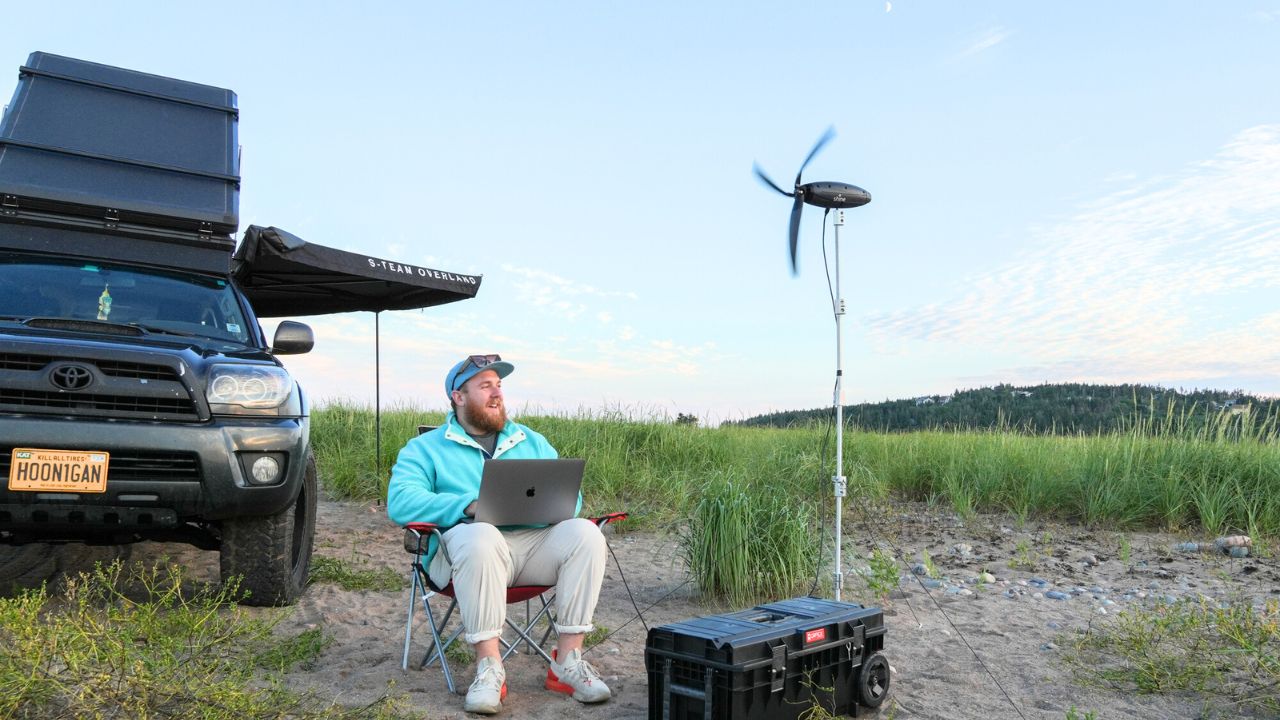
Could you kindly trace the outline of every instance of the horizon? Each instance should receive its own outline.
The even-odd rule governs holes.
[[[790,204],[752,176],[753,162],[784,186],[826,127],[838,134],[805,170],[804,180],[848,182],[870,191],[871,204],[847,211],[839,242],[845,406],[995,385],[1070,382],[1238,388],[1256,396],[1280,397],[1280,294],[1280,94],[1266,91],[1280,71],[1280,10],[1267,3],[1043,6],[992,0],[958,6],[876,1],[819,6],[820,16],[765,4],[686,4],[451,7],[317,5],[306,12],[234,0],[213,7],[72,1],[55,6],[19,5],[0,30],[10,75],[0,90],[6,102],[29,52],[43,51],[229,89],[238,94],[241,161],[240,225],[275,225],[311,242],[444,272],[485,276],[476,299],[424,310],[381,313],[381,405],[447,406],[440,383],[451,364],[468,353],[499,352],[518,367],[507,383],[509,404],[552,411],[637,406],[716,421],[832,405],[837,347],[822,254],[836,251],[818,208],[804,208],[796,277],[790,273],[786,236]],[[316,329],[316,350],[282,359],[314,401],[375,400],[374,316],[351,314],[294,318]]]

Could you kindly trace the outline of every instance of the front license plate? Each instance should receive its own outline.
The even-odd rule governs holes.
[[[108,452],[90,451],[74,451],[16,448],[12,452],[8,486],[11,491],[31,491],[85,493],[102,493],[106,491],[109,457]]]

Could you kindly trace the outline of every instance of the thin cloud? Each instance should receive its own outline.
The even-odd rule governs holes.
[[[955,61],[971,57],[991,49],[1002,43],[1012,35],[1012,31],[1002,26],[993,26],[983,30],[980,35],[954,57]]]
[[[1167,379],[1226,377],[1244,367],[1280,369],[1280,349],[1274,344],[1277,316],[1264,316],[1246,294],[1271,293],[1280,286],[1280,128],[1279,124],[1250,128],[1237,135],[1211,159],[1194,164],[1169,177],[1136,183],[1087,205],[1062,223],[1032,232],[1027,245],[1034,248],[993,271],[964,281],[967,289],[948,301],[869,317],[872,335],[887,349],[907,340],[971,347],[997,347],[1028,362],[1025,366],[993,370],[1004,381],[1012,372],[1039,381],[1050,378]]]

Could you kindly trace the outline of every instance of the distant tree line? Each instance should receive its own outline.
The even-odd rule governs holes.
[[[870,431],[897,432],[930,429],[953,429],[960,430],[999,429],[1038,434],[1091,434],[1121,430],[1140,424],[1161,424],[1171,419],[1185,429],[1196,430],[1208,422],[1219,421],[1225,415],[1248,415],[1254,424],[1269,423],[1273,431],[1280,404],[1239,391],[1185,390],[1146,385],[1047,384],[1034,386],[1000,385],[993,387],[956,391],[949,395],[936,395],[844,406],[844,420],[850,426]],[[745,426],[787,427],[832,421],[834,413],[831,407],[763,414],[732,423]]]

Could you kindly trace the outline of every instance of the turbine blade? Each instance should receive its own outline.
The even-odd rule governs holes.
[[[794,193],[783,190],[766,175],[759,166],[753,163],[753,169],[755,173],[760,180],[779,193],[786,196],[790,197],[794,196]]]
[[[796,176],[795,185],[799,186],[801,182],[802,173],[809,163],[816,155],[835,135],[834,127],[829,127],[819,139],[802,164]]]
[[[803,204],[803,195],[800,193],[796,193],[790,219],[789,234],[789,245],[792,275],[798,275],[797,258],[798,234]]]

